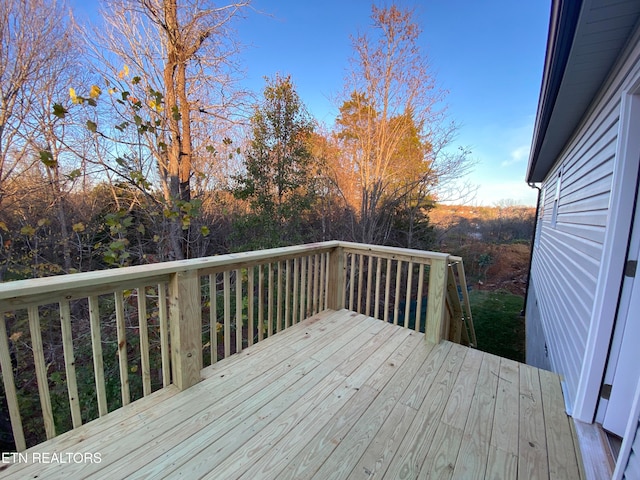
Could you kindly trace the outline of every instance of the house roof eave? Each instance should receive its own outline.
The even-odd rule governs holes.
[[[640,3],[636,0],[622,0],[618,2],[603,0],[552,0],[551,18],[543,77],[526,179],[530,183],[543,182],[564,148],[575,132],[598,92],[606,81],[619,58],[627,46],[640,18]]]
[[[540,151],[550,124],[551,117],[567,65],[577,26],[582,0],[552,0],[550,20],[544,69],[529,161],[526,177],[527,182],[541,182],[544,177],[539,173],[548,169],[552,166],[540,161]]]

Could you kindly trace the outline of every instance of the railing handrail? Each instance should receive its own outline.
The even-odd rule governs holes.
[[[239,268],[246,264],[277,261],[311,252],[325,252],[340,246],[340,241],[328,241],[323,242],[253,251],[233,253],[221,255],[127,267],[116,269],[82,272],[56,276],[19,280],[0,283],[0,312],[37,303],[46,304],[45,297],[54,299],[59,298],[61,293],[81,291],[84,297],[94,287],[106,287],[107,291],[112,284],[114,289],[121,289],[125,285],[132,285],[138,282],[167,281],[171,274],[196,270],[208,272],[217,268],[231,269],[235,266]],[[37,298],[32,303],[19,300],[26,297]]]
[[[341,241],[339,241],[339,246],[343,248],[347,251],[367,252],[376,255],[384,254],[400,258],[431,259],[439,259],[444,260],[449,259],[450,255],[446,253],[431,251],[386,246],[371,244],[365,244]]]

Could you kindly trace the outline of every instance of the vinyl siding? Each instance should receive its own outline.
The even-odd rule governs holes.
[[[580,378],[594,306],[594,298],[601,265],[605,235],[610,216],[616,213],[609,210],[620,119],[622,93],[640,73],[640,45],[636,45],[630,52],[614,77],[610,79],[584,118],[582,123],[558,159],[543,184],[544,200],[539,226],[539,232],[532,261],[531,283],[534,294],[528,299],[535,301],[533,316],[539,320],[547,347],[551,368],[562,375],[569,409],[573,403]],[[555,195],[560,181],[559,197]]]

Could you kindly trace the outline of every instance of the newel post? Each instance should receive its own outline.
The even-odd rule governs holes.
[[[344,251],[342,247],[337,247],[329,252],[329,267],[328,280],[327,303],[327,308],[335,310],[339,310],[344,308],[345,300],[345,293],[344,289],[345,283],[345,270]]]
[[[438,343],[443,339],[444,316],[445,312],[446,292],[447,270],[448,257],[445,254],[431,259],[429,277],[427,310],[425,339],[430,342]]]
[[[201,380],[202,358],[202,343],[201,328],[202,328],[199,278],[197,270],[173,273],[169,286],[169,308],[172,376],[173,382],[180,390],[184,390],[197,383]]]

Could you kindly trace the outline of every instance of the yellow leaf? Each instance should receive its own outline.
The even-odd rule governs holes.
[[[150,107],[158,112],[162,112],[163,111],[163,107],[158,103],[154,100],[150,100],[149,99],[148,104]]]
[[[90,97],[93,98],[98,98],[101,93],[101,89],[96,85],[92,85],[91,89],[90,90]]]
[[[1,221],[0,222],[0,229],[5,230],[3,231],[8,232],[8,228],[5,222]]]
[[[132,373],[136,373],[138,371],[138,367],[139,366],[135,365],[130,368],[130,369]]]
[[[125,77],[129,75],[129,70],[127,65],[124,65],[123,69],[118,73],[119,78],[123,79]]]
[[[83,232],[85,229],[85,225],[81,222],[80,222],[73,225],[72,228],[74,232],[79,233]]]
[[[69,94],[71,99],[74,104],[77,104],[82,103],[82,100],[79,98],[77,96],[74,88],[69,88]]]

